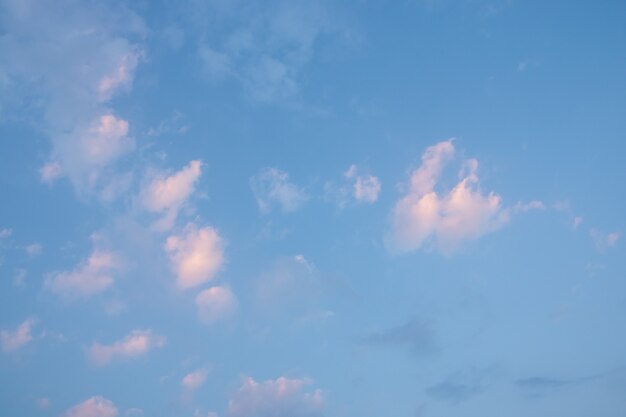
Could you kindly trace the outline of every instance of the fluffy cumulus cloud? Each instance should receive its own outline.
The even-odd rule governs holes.
[[[202,172],[202,163],[198,160],[194,160],[178,172],[168,176],[162,174],[158,175],[149,182],[142,192],[141,200],[143,205],[148,211],[160,214],[163,216],[155,225],[156,229],[161,230],[171,229],[175,221],[180,209],[186,202],[195,189],[196,184]]]
[[[441,177],[444,166],[455,156],[454,140],[450,139],[427,148],[422,157],[422,165],[412,173],[408,193],[398,201],[392,211],[392,228],[388,237],[388,245],[393,251],[408,252],[421,248],[426,244],[431,245],[444,252],[452,252],[463,241],[474,239],[496,230],[509,220],[509,210],[503,208],[501,197],[493,192],[485,194],[481,191],[477,175],[478,161],[474,159],[465,160],[459,174],[459,182],[450,190],[441,193],[436,188]]]
[[[189,223],[182,232],[168,237],[165,244],[165,249],[170,259],[172,269],[176,276],[178,286],[185,289],[200,285],[212,279],[223,264],[224,258],[222,240],[216,230],[210,227],[198,228],[195,224]]]
[[[4,352],[13,352],[25,346],[33,340],[32,332],[32,328],[36,322],[34,319],[28,319],[23,322],[14,330],[4,330],[0,331],[0,344]]]
[[[114,404],[109,400],[101,396],[94,396],[75,406],[66,411],[63,415],[65,417],[118,417],[118,410]]]
[[[205,366],[185,375],[182,380],[181,384],[186,390],[190,391],[194,391],[203,385],[208,375],[209,370]]]
[[[137,16],[121,4],[106,8],[96,3],[79,3],[69,0],[58,2],[2,2],[0,17],[5,34],[0,40],[0,50],[5,51],[0,58],[1,75],[5,81],[0,87],[0,106],[10,111],[34,105],[25,101],[24,97],[34,97],[37,106],[41,107],[42,120],[35,121],[51,139],[52,150],[49,160],[40,170],[43,182],[51,182],[62,176],[69,178],[79,192],[100,192],[109,186],[109,181],[117,181],[116,173],[109,169],[119,158],[134,148],[134,141],[129,135],[129,123],[115,114],[108,106],[108,101],[117,94],[128,90],[133,82],[135,69],[141,56],[140,44],[145,33],[145,27]],[[20,101],[9,97],[21,97]]]
[[[86,261],[82,262],[72,270],[54,274],[48,277],[45,282],[46,288],[56,294],[69,299],[82,298],[89,297],[103,292],[113,285],[114,281],[114,272],[120,268],[121,263],[118,257],[115,253],[105,250],[95,249],[90,255]]]
[[[210,324],[229,317],[237,310],[237,299],[231,290],[226,286],[215,286],[202,291],[196,296],[195,300],[198,312],[198,317],[203,323]]]
[[[301,188],[289,181],[289,174],[276,168],[264,168],[256,175],[249,180],[259,208],[262,213],[269,213],[272,209],[277,208],[286,213],[296,211],[309,199],[309,195]]]
[[[116,359],[132,358],[147,354],[150,350],[161,347],[165,345],[165,338],[154,333],[149,330],[134,330],[124,338],[109,345],[101,344],[96,342],[92,344],[88,351],[88,357],[96,366],[102,366],[107,364]]]
[[[309,379],[290,379],[282,376],[275,380],[269,380],[258,382],[248,376],[229,403],[226,415],[230,417],[313,417],[322,415],[324,406],[324,399],[321,390],[306,391],[305,387],[313,382]]]

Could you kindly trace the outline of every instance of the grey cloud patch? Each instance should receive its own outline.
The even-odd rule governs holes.
[[[554,393],[564,388],[591,382],[603,378],[607,374],[597,374],[589,376],[568,378],[555,378],[551,377],[537,376],[519,379],[515,381],[515,385],[528,397],[543,397]]]
[[[360,341],[363,345],[371,346],[384,347],[388,346],[393,347],[405,347],[410,349],[411,353],[416,354],[430,354],[439,350],[435,342],[435,338],[434,331],[431,324],[422,320],[414,319],[404,324],[384,330],[376,332],[361,338]]]
[[[430,397],[437,400],[447,402],[454,404],[458,404],[478,395],[480,395],[489,385],[497,375],[497,368],[493,367],[489,367],[484,369],[475,369],[465,372],[457,372],[450,375],[443,381],[428,387],[423,391]]]

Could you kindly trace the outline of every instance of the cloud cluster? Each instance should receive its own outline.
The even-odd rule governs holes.
[[[391,249],[400,252],[408,252],[421,248],[427,243],[444,252],[452,252],[463,241],[475,239],[498,229],[509,221],[509,211],[503,208],[500,196],[494,192],[484,195],[480,189],[477,173],[478,161],[474,159],[465,160],[459,175],[459,181],[451,190],[441,193],[435,189],[440,180],[444,166],[454,157],[455,151],[453,140],[449,139],[427,148],[422,157],[422,165],[411,174],[409,192],[397,202],[392,212],[392,226],[387,243]]]
[[[288,173],[275,168],[268,167],[260,170],[258,174],[250,178],[250,183],[260,211],[265,214],[269,213],[272,209],[276,207],[285,213],[294,212],[309,200],[309,196],[304,189],[289,181],[289,177]]]
[[[176,276],[178,287],[185,289],[195,287],[213,279],[215,275],[222,265],[224,260],[222,240],[216,230],[210,227],[198,228],[194,223],[189,223],[180,234],[173,234],[168,237],[165,244],[165,249],[170,259],[172,269]]]
[[[37,321],[33,319],[28,319],[23,322],[14,330],[0,330],[0,345],[3,351],[8,352],[16,351],[32,341],[33,337],[31,332],[33,326]]]
[[[189,164],[179,171],[169,176],[161,174],[152,179],[143,190],[141,194],[141,200],[145,209],[154,213],[162,214],[163,216],[155,225],[156,230],[167,230],[172,228],[177,217],[179,210],[187,201],[195,189],[195,186],[202,172],[202,163],[198,160],[193,160]]]
[[[71,408],[64,413],[64,417],[118,417],[118,410],[114,404],[109,400],[101,396],[94,396]]]
[[[155,348],[159,348],[165,345],[165,338],[155,334],[149,329],[147,330],[134,330],[124,338],[109,345],[106,345],[94,342],[88,350],[88,357],[96,366],[103,366],[115,359],[131,358],[143,355]]]
[[[122,5],[115,7],[104,7],[94,3],[84,3],[62,0],[58,2],[3,2],[1,6],[0,24],[5,30],[0,42],[2,75],[5,81],[0,86],[3,105],[11,107],[32,106],[31,103],[5,102],[4,97],[35,97],[37,105],[41,107],[43,120],[36,122],[50,138],[52,145],[50,159],[40,170],[42,181],[50,182],[65,175],[80,193],[101,192],[120,180],[109,168],[121,157],[133,149],[134,141],[129,135],[129,123],[116,115],[108,106],[109,100],[121,92],[128,91],[133,81],[135,71],[142,53],[138,45],[146,31],[140,18]]]
[[[291,379],[284,377],[280,377],[275,380],[267,380],[259,383],[251,377],[247,377],[239,389],[229,403],[226,415],[230,417],[313,417],[322,415],[324,404],[324,399],[321,390],[317,389],[311,392],[305,392],[303,388],[313,382],[309,379]]]
[[[45,280],[45,286],[51,291],[56,294],[69,299],[82,298],[89,297],[103,292],[113,285],[114,281],[113,273],[120,268],[121,264],[116,254],[110,251],[95,249],[86,261],[82,262],[72,270],[54,274]]]

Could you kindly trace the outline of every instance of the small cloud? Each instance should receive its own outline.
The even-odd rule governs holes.
[[[32,258],[42,253],[42,245],[38,243],[34,243],[29,245],[28,245],[24,248],[28,256]]]
[[[620,233],[616,231],[608,233],[604,233],[596,229],[590,229],[590,235],[595,245],[598,250],[603,251],[615,245],[619,239],[621,235]]]
[[[144,415],[145,415],[143,410],[139,408],[131,408],[127,410],[126,410],[124,414],[125,417],[144,417]]]
[[[89,258],[78,265],[72,270],[54,274],[45,280],[45,287],[56,294],[69,299],[82,298],[86,298],[104,292],[114,284],[113,271],[120,269],[121,263],[116,254],[107,250],[94,249]]]
[[[204,367],[196,370],[184,376],[180,384],[188,391],[194,391],[203,385],[207,377],[209,372],[208,368]]]
[[[479,370],[474,369],[468,372],[457,372],[449,376],[443,381],[425,389],[425,393],[432,398],[454,404],[458,404],[482,393],[487,386],[497,375],[497,368],[490,367],[485,369]]]
[[[276,417],[314,417],[323,415],[324,398],[321,390],[317,389],[307,393],[303,388],[313,383],[309,378],[297,379],[291,379],[284,377],[280,377],[275,380],[267,380],[259,383],[251,377],[246,377],[242,385],[231,399],[226,413],[227,417],[247,417],[251,416]]]
[[[114,95],[116,91],[123,89],[129,89],[133,79],[135,70],[137,66],[139,55],[135,50],[119,57],[119,60],[111,72],[105,75],[99,80],[97,89],[99,95],[100,101],[107,101]]]
[[[344,208],[351,203],[364,203],[371,204],[377,201],[382,186],[380,181],[376,176],[370,175],[358,175],[357,165],[352,164],[344,174],[344,179],[343,184],[337,184],[333,182],[329,182],[325,184],[325,191],[328,198],[335,201],[339,208]]]
[[[27,273],[28,272],[24,269],[20,268],[16,269],[13,277],[13,282],[14,286],[19,287],[25,286],[24,285],[26,281]]]
[[[14,330],[0,330],[0,344],[4,352],[11,352],[19,350],[33,340],[32,332],[32,328],[37,321],[34,319],[28,319],[23,322]]]
[[[296,211],[308,201],[310,197],[303,189],[290,182],[288,173],[275,168],[263,168],[257,175],[250,178],[250,183],[260,211],[265,214],[269,213],[275,206],[285,213]]]
[[[422,248],[425,244],[432,243],[436,248],[445,253],[453,252],[463,241],[476,239],[498,229],[509,221],[509,211],[503,208],[501,197],[494,192],[484,195],[479,187],[479,180],[477,175],[478,163],[476,159],[465,160],[459,175],[460,181],[449,191],[442,194],[435,191],[435,186],[439,183],[443,168],[454,156],[455,150],[452,138],[427,148],[422,157],[422,165],[411,174],[409,192],[397,202],[392,212],[392,227],[387,240],[388,245],[393,251],[408,252]]]
[[[64,417],[118,417],[118,411],[114,404],[109,400],[101,396],[94,396],[79,404],[71,408],[64,413]]]
[[[528,203],[524,203],[520,202],[513,206],[513,212],[528,212],[534,210],[543,210],[547,209],[543,202],[536,200],[534,200]]]
[[[55,182],[59,178],[63,176],[63,171],[60,164],[56,161],[52,161],[45,164],[41,167],[39,172],[41,181],[49,184]]]
[[[165,249],[170,259],[171,267],[176,276],[178,286],[185,289],[197,286],[211,280],[222,266],[224,259],[222,240],[216,230],[210,227],[198,228],[195,224],[189,223],[183,230],[181,234],[168,236],[165,245]]]
[[[11,236],[13,231],[9,228],[3,228],[5,229],[0,229],[0,239],[2,239],[7,238]]]
[[[195,297],[199,320],[206,324],[211,324],[229,317],[236,311],[238,303],[235,296],[227,286],[215,286],[202,291]]]
[[[41,397],[36,400],[36,404],[39,409],[44,410],[50,408],[51,402],[49,398],[45,397]]]
[[[361,344],[372,346],[378,346],[383,347],[388,346],[397,347],[395,346],[408,347],[413,354],[429,354],[437,351],[434,339],[434,333],[430,324],[420,320],[413,319],[402,325],[385,330],[373,333],[360,339]]]
[[[140,198],[144,208],[149,211],[154,213],[163,214],[162,218],[153,226],[158,230],[168,230],[173,227],[179,211],[184,205],[195,190],[196,184],[202,172],[202,163],[198,160],[194,160],[179,171],[169,176],[159,174],[142,190]]]
[[[100,366],[106,365],[116,358],[124,359],[136,357],[146,354],[151,350],[157,348],[162,348],[165,344],[165,338],[161,336],[153,334],[152,330],[134,330],[124,338],[110,345],[106,345],[94,342],[88,351],[88,357],[95,365]]]

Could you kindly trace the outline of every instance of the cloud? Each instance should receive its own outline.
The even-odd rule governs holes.
[[[608,233],[604,233],[596,229],[590,229],[590,235],[595,245],[598,250],[603,251],[609,248],[614,246],[618,241],[622,234],[616,231]]]
[[[428,354],[438,351],[434,339],[434,333],[431,326],[424,321],[413,319],[402,325],[378,332],[373,333],[360,339],[362,344],[370,346],[393,346],[408,347],[413,354]]]
[[[179,171],[169,176],[162,175],[158,175],[148,183],[142,192],[141,199],[143,205],[146,210],[155,213],[163,214],[163,216],[155,225],[156,230],[167,230],[172,228],[180,209],[186,202],[194,191],[197,182],[202,172],[202,163],[198,160],[193,160],[189,164]]]
[[[219,19],[220,25],[215,25],[215,33],[204,31],[203,40],[198,49],[198,55],[208,77],[212,81],[228,79],[238,82],[250,98],[263,102],[271,102],[290,99],[300,92],[299,78],[302,70],[314,55],[315,45],[322,34],[329,31],[328,13],[320,3],[266,2],[265,3],[237,9],[236,13],[228,7],[208,7],[201,14],[206,14],[206,19]]]
[[[283,213],[293,212],[297,210],[309,200],[308,194],[301,188],[290,182],[288,173],[275,168],[264,168],[255,176],[251,177],[250,183],[260,211],[265,214],[269,213],[274,207],[278,207]]]
[[[195,299],[199,319],[206,324],[212,324],[218,321],[226,318],[232,315],[237,310],[237,300],[235,296],[229,288],[225,286],[215,286],[200,292]]]
[[[376,176],[370,175],[358,175],[358,169],[353,163],[343,175],[344,179],[343,184],[338,184],[334,182],[327,182],[324,186],[327,198],[333,200],[341,210],[350,204],[359,203],[364,203],[371,204],[376,202],[381,191],[382,186],[380,181]]]
[[[94,396],[71,408],[64,413],[64,417],[118,417],[118,410],[111,401],[101,396]]]
[[[592,382],[606,376],[606,374],[596,374],[596,375],[568,378],[563,379],[543,376],[537,376],[519,379],[515,381],[516,386],[528,397],[541,397],[546,396],[566,387],[576,385]]]
[[[121,340],[109,345],[105,345],[95,342],[91,346],[88,351],[88,357],[96,366],[103,366],[118,358],[123,359],[137,357],[146,354],[153,349],[165,346],[165,338],[161,336],[153,334],[152,330],[147,330],[134,330],[128,335]]]
[[[445,380],[429,387],[425,389],[425,393],[432,398],[454,404],[458,404],[482,393],[499,375],[499,371],[497,367],[490,367],[483,369],[473,369],[467,372],[457,372],[448,376]]]
[[[2,239],[7,238],[11,236],[13,231],[9,228],[2,228],[4,229],[0,229],[0,239]]]
[[[38,243],[32,243],[34,244],[27,245],[24,249],[28,255],[30,258],[40,255],[42,251],[42,245]]]
[[[82,262],[72,270],[54,274],[45,280],[45,287],[54,293],[69,299],[84,298],[92,296],[103,292],[113,285],[114,281],[113,273],[120,268],[121,263],[116,254],[105,250],[95,249],[86,261]]]
[[[0,106],[15,111],[36,108],[41,111],[27,111],[32,118],[41,116],[41,120],[32,120],[50,139],[52,146],[50,157],[40,170],[42,182],[50,182],[65,175],[80,193],[98,193],[112,181],[116,181],[116,171],[112,168],[119,158],[134,149],[134,141],[129,135],[129,123],[108,107],[109,100],[118,94],[129,90],[132,84],[136,67],[142,54],[139,44],[146,31],[141,19],[122,4],[108,7],[94,3],[79,3],[72,1],[61,0],[57,2],[3,2],[0,8],[0,24],[3,28],[3,35],[0,41],[2,77],[8,81],[0,86],[10,90],[0,92]]]
[[[503,208],[500,196],[493,192],[485,195],[481,192],[477,175],[478,161],[474,159],[465,160],[459,175],[459,182],[449,191],[440,195],[435,189],[440,179],[444,167],[454,156],[455,151],[452,138],[427,148],[422,157],[422,165],[412,173],[410,180],[410,188],[407,194],[397,202],[392,212],[392,227],[387,240],[388,247],[399,252],[409,252],[421,248],[426,244],[432,244],[442,252],[449,253],[458,247],[463,241],[475,239],[498,229],[509,221],[509,210]]]
[[[226,415],[230,417],[313,417],[322,415],[324,406],[324,399],[321,390],[317,389],[311,392],[305,392],[303,388],[313,382],[309,379],[290,379],[282,376],[275,380],[267,380],[263,382],[257,382],[251,377],[246,377],[242,385],[229,402],[228,409]]]
[[[208,368],[200,368],[184,376],[181,383],[184,388],[189,391],[194,391],[203,385],[207,377],[209,371]]]
[[[31,333],[33,325],[37,322],[33,319],[28,319],[23,322],[13,331],[5,330],[0,331],[0,344],[4,352],[12,352],[20,349],[32,341],[33,337]]]
[[[181,234],[168,236],[165,245],[165,249],[169,257],[172,269],[176,276],[178,286],[184,289],[191,288],[202,284],[212,279],[221,267],[224,261],[223,247],[222,240],[216,230],[210,227],[198,228],[195,224],[189,223],[183,230]]]

